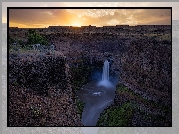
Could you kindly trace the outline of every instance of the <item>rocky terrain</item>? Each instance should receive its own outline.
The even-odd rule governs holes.
[[[171,42],[169,41],[158,41],[154,39],[147,39],[140,41],[142,40],[134,41],[131,45],[131,46],[129,50],[121,60],[122,60],[122,72],[121,77],[122,81],[126,86],[131,88],[135,92],[142,95],[145,98],[161,104],[167,105],[171,104],[171,92],[172,88],[171,81],[172,64],[171,66]]]
[[[172,72],[171,65],[171,41],[158,41],[151,38],[143,40],[135,40],[131,43],[129,51],[125,53],[121,59],[121,70],[120,81],[116,88],[117,88],[114,103],[101,114],[101,118],[103,115],[110,116],[115,116],[110,111],[116,109],[119,111],[130,111],[132,112],[127,114],[120,112],[120,116],[119,120],[124,123],[118,124],[118,126],[171,126],[172,120],[171,112],[172,110],[172,91],[171,70]],[[105,125],[101,123],[106,121],[102,118],[99,123],[99,125]],[[115,120],[114,122],[113,126],[115,126]]]
[[[49,53],[44,54],[36,52],[36,54],[30,53],[22,54],[10,53],[9,58],[9,94],[8,92],[9,105],[8,109],[9,109],[8,125],[11,126],[82,126],[80,116],[77,111],[75,100],[75,95],[72,90],[72,86],[70,81],[70,77],[71,77],[68,64],[66,64],[66,60],[64,55],[59,52]]]
[[[124,34],[99,33],[87,34],[67,33],[69,34],[55,33],[46,33],[40,32],[50,43],[55,45],[56,55],[60,55],[55,58],[50,54],[27,54],[19,56],[10,54],[9,61],[10,74],[9,75],[10,109],[11,125],[15,122],[18,124],[29,126],[33,125],[60,126],[81,126],[80,121],[76,109],[75,93],[82,85],[88,82],[93,71],[102,69],[104,60],[107,59],[110,63],[110,75],[117,75],[119,80],[113,105],[108,108],[104,113],[107,113],[104,118],[109,122],[114,115],[115,121],[110,124],[106,124],[105,120],[100,120],[98,125],[111,125],[115,124],[119,126],[171,126],[171,94],[172,90],[171,83],[171,34],[169,29],[165,30],[161,33],[149,33],[137,34],[133,31],[132,33]],[[18,34],[18,32],[10,33],[11,37],[18,37],[26,42],[27,38],[25,33]],[[13,107],[16,102],[25,112],[16,112],[19,107]],[[65,110],[68,105],[71,112],[69,113],[59,109],[63,107]],[[23,103],[24,98],[29,99],[30,105]],[[35,120],[31,118],[35,116],[37,120],[39,118],[38,124],[32,124]],[[25,118],[25,114],[30,116],[31,124],[26,123],[30,118]],[[19,117],[24,117],[24,122],[21,122]],[[66,118],[68,117],[73,117],[71,115],[75,116],[75,118]],[[37,99],[32,99],[32,95],[35,98]],[[70,76],[72,81],[70,84]],[[34,100],[38,101],[34,104]],[[53,110],[54,114],[50,114]],[[66,119],[66,122],[61,121]],[[15,112],[17,114],[11,114]],[[119,119],[115,117],[120,117]]]

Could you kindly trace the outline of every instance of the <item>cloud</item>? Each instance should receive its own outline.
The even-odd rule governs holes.
[[[32,26],[31,25],[39,24],[40,23],[44,25],[58,25],[68,23],[74,18],[74,15],[68,14],[65,10],[53,9],[10,9],[9,16],[10,17],[9,20],[11,23],[20,23],[24,24],[28,26],[28,25]]]
[[[93,17],[89,15],[85,15],[85,19],[87,20],[88,24],[97,25],[107,25],[111,24],[111,25],[124,24],[134,25],[145,24],[171,24],[171,11],[167,9],[168,10],[164,9],[136,9],[117,9],[119,10],[115,10],[112,15],[110,13],[104,14],[106,15],[102,15],[99,17]],[[103,13],[104,11],[97,10],[100,12],[98,13]],[[111,21],[115,22],[113,21],[116,20],[115,23],[111,23],[113,22]],[[106,12],[108,12],[107,9]]]
[[[115,19],[113,19],[108,22],[106,23],[109,25],[118,25],[119,23],[119,21]]]
[[[138,21],[139,24],[171,24],[171,10],[167,9],[144,9],[146,10],[141,10],[141,13],[133,13],[133,19],[134,21]]]
[[[90,7],[100,7],[104,6],[115,7],[144,7],[172,7],[172,12],[173,10],[172,17],[173,15],[172,19],[177,20],[177,19],[179,20],[178,14],[179,12],[179,2],[3,2],[2,5],[2,18],[3,16],[2,22],[5,23],[6,21],[7,11],[7,7],[61,7],[59,6],[66,7],[81,7],[79,6],[85,7],[83,6]],[[114,14],[114,12],[112,12],[110,13]]]
[[[9,19],[11,23],[10,24],[20,23],[29,26],[33,26],[31,25],[38,26],[34,24],[52,25],[73,25],[79,23],[77,24],[84,25],[93,25],[97,26],[112,25],[126,24],[129,25],[150,24],[171,24],[170,19],[171,21],[171,10],[169,9],[95,9],[43,9],[10,9],[9,14],[10,19]]]

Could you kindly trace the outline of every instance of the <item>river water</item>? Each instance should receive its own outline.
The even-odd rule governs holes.
[[[103,86],[98,86],[98,83],[93,81],[84,85],[81,89],[77,94],[78,98],[85,103],[82,115],[82,124],[85,126],[96,126],[97,121],[100,116],[100,114],[106,107],[111,105],[113,102],[115,94],[115,87],[109,87],[107,88]]]

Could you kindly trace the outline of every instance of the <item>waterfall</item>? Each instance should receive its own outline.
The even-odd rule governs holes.
[[[101,80],[98,84],[98,86],[103,86],[107,88],[113,87],[112,83],[109,81],[109,64],[108,60],[105,60],[103,67],[102,78],[102,82]]]
[[[109,81],[109,62],[106,60],[105,60],[103,68],[102,79],[102,81]]]

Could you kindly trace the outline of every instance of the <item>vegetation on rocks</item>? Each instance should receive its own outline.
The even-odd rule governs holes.
[[[80,119],[82,119],[82,114],[84,106],[84,103],[78,98],[77,97],[76,102],[78,113],[80,115]]]
[[[134,92],[134,91],[127,87],[121,84],[118,84],[116,88],[116,94],[115,96],[114,103],[106,110],[103,112],[106,113],[108,109],[108,111],[114,112],[114,108],[118,108],[119,109],[123,107],[126,103],[130,103],[132,107],[132,111],[129,121],[130,119],[130,124],[127,125],[130,126],[170,126],[171,124],[171,109],[170,105],[165,105],[156,103],[153,101],[146,98],[145,98],[139,94]],[[100,120],[104,118],[101,115]],[[120,120],[118,120],[119,122],[120,124]],[[107,120],[106,121],[107,123]]]
[[[18,39],[14,37],[10,36],[9,37],[9,48],[11,51],[14,50],[22,50],[20,51],[24,50],[26,51],[31,50],[33,49],[32,45],[36,44],[40,44],[44,46],[48,46],[49,44],[48,40],[42,35],[41,35],[34,30],[33,29],[29,29],[27,33],[27,38],[22,40],[23,39]]]
[[[28,40],[27,44],[31,44],[29,45],[33,44],[37,44],[48,45],[48,40],[47,42],[46,38],[39,34],[34,30],[29,29],[28,32]]]
[[[121,107],[111,106],[107,109],[101,114],[100,118],[97,123],[97,126],[130,126],[131,124],[131,119],[133,111],[132,105],[133,104],[128,102],[128,103],[123,104]]]
[[[80,67],[72,67],[71,70],[72,78],[72,82],[73,86],[77,89],[81,87],[82,85],[88,81],[89,76],[90,72],[88,71],[90,71],[90,67],[88,66],[84,66]]]

